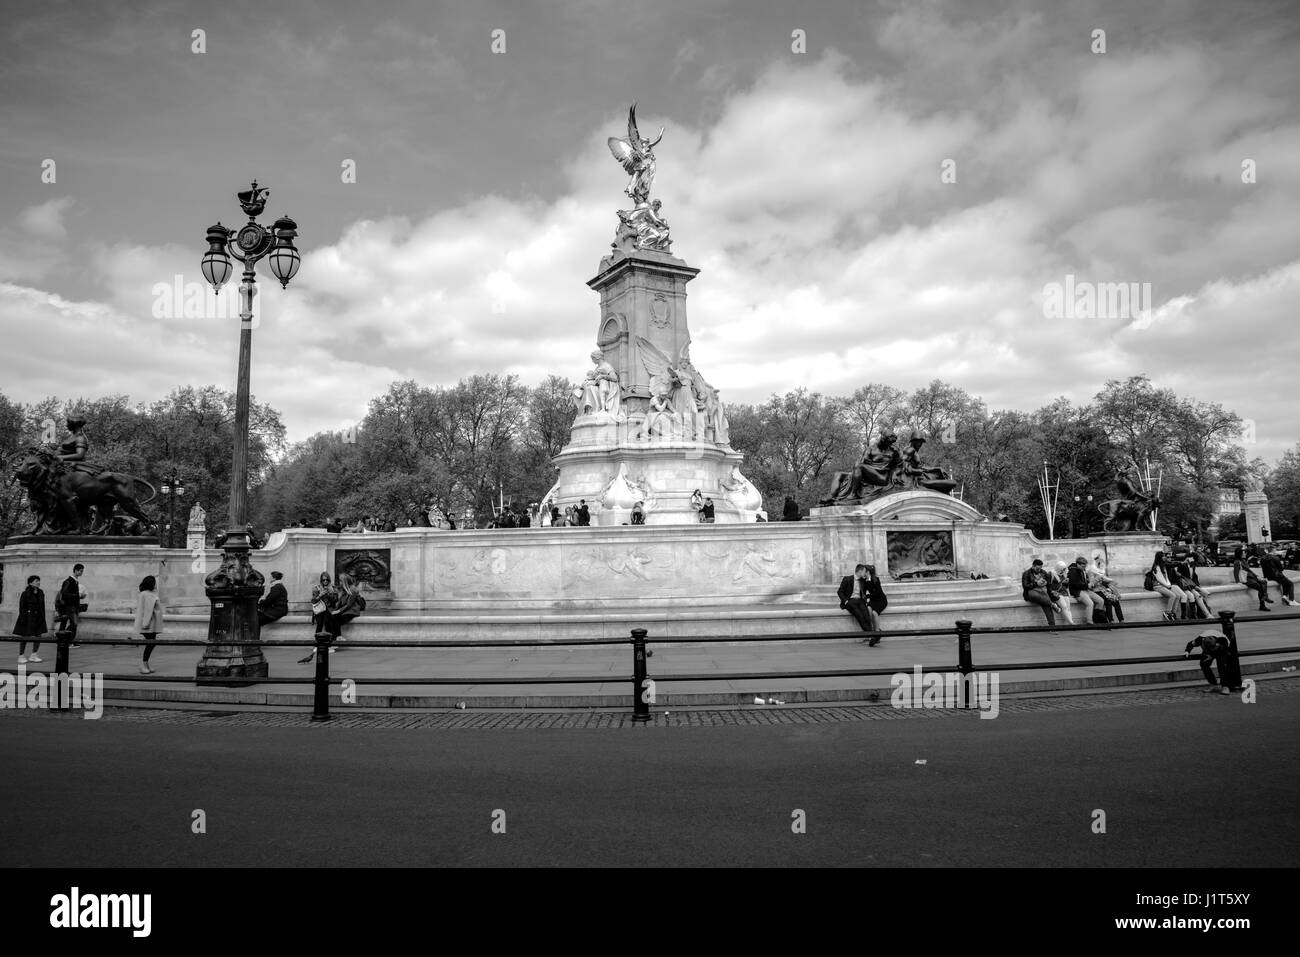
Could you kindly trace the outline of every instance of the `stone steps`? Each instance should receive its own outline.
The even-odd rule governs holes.
[[[732,637],[740,644],[749,636],[841,634],[850,640],[861,633],[852,617],[839,609],[832,586],[817,586],[802,603],[765,602],[748,605],[703,605],[669,610],[657,607],[511,610],[432,609],[417,615],[364,615],[345,628],[345,637],[354,640],[550,640],[627,637],[634,626],[646,628],[651,637]],[[923,594],[897,583],[887,586],[892,601],[883,618],[886,630],[953,629],[955,620],[968,617],[976,627],[1038,626],[1046,623],[1039,607],[1025,603],[1006,578],[962,583],[927,583],[927,589],[939,585],[960,587]],[[80,633],[83,637],[110,638],[134,635],[132,615],[123,613],[84,614]],[[1208,586],[1214,611],[1231,609],[1242,615],[1256,609],[1254,593],[1235,585]],[[1159,620],[1164,603],[1157,594],[1139,590],[1123,593],[1127,621]],[[163,638],[206,639],[207,614],[168,615]],[[294,613],[264,630],[265,640],[295,640],[311,638],[310,618]],[[13,612],[0,613],[0,627],[11,629]]]

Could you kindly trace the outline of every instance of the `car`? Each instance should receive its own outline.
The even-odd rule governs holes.
[[[1229,566],[1233,563],[1236,550],[1240,548],[1246,551],[1247,543],[1239,540],[1220,540],[1216,551],[1213,556],[1213,563],[1217,566]]]

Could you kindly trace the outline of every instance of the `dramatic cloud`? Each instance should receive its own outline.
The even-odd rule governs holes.
[[[1184,394],[1223,404],[1255,421],[1258,445],[1247,452],[1273,459],[1297,441],[1284,388],[1300,355],[1300,338],[1292,335],[1300,250],[1300,124],[1289,60],[1262,22],[1235,28],[1207,7],[1202,33],[1180,31],[1183,12],[1143,13],[1112,23],[1107,54],[1090,51],[1093,7],[1058,16],[923,3],[900,5],[873,21],[854,17],[874,55],[849,54],[830,23],[808,31],[823,41],[805,56],[718,57],[707,33],[655,36],[661,69],[707,102],[665,109],[642,103],[642,130],[666,125],[655,191],[672,226],[675,253],[703,271],[688,289],[694,362],[729,401],[756,401],[800,386],[842,395],[871,380],[911,389],[939,376],[980,395],[994,408],[1034,409],[1060,395],[1086,402],[1109,379],[1144,373]],[[359,419],[368,400],[397,378],[444,385],[474,372],[580,376],[598,326],[597,297],[585,286],[611,243],[624,179],[603,142],[624,124],[621,89],[594,90],[606,53],[554,65],[565,84],[577,73],[588,89],[564,106],[569,140],[556,138],[557,109],[518,75],[481,77],[491,53],[472,54],[432,24],[387,19],[358,33],[271,31],[272,46],[333,91],[339,59],[386,54],[370,86],[337,88],[351,110],[389,115],[383,163],[362,157],[357,188],[278,180],[276,200],[291,196],[303,231],[304,265],[287,292],[261,279],[254,353],[254,392],[283,411],[292,439]],[[26,206],[0,239],[0,310],[6,333],[42,327],[41,338],[25,341],[6,391],[26,400],[56,390],[65,334],[77,337],[90,382],[146,400],[180,383],[233,382],[237,321],[157,308],[160,287],[197,285],[201,211],[182,238],[95,230],[70,254],[66,196]],[[1150,284],[1151,312],[1046,319],[1047,290],[1065,284]],[[431,179],[480,166],[497,181],[422,209],[383,184],[418,163]],[[456,124],[410,120],[414,104],[384,102],[384,82],[445,89],[456,102],[495,103]],[[294,83],[306,115],[297,122],[331,153],[370,142],[354,128],[320,126],[331,113]],[[65,291],[52,265],[69,254],[86,264]],[[345,217],[334,237],[319,232],[325,209]],[[519,189],[503,170],[537,166]],[[612,28],[609,50],[630,57],[622,32]],[[516,47],[540,34],[511,34]]]

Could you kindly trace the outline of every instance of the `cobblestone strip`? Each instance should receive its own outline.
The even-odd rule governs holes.
[[[326,731],[339,728],[414,729],[579,730],[648,727],[701,727],[831,723],[878,720],[936,719],[978,720],[979,711],[944,708],[894,708],[885,700],[878,704],[822,706],[754,706],[710,709],[652,710],[650,722],[638,726],[628,711],[489,711],[377,712],[335,708],[328,722],[312,722],[306,711],[213,711],[153,708],[105,708],[101,720],[128,723],[198,725],[216,727],[299,727]],[[1159,706],[1164,704],[1205,701],[1207,706],[1237,700],[1238,696],[1207,695],[1203,686],[1106,693],[1002,698],[999,702],[999,715]],[[1256,684],[1259,701],[1300,692],[1300,677],[1271,679]],[[0,710],[0,717],[83,721],[82,713],[23,710]]]

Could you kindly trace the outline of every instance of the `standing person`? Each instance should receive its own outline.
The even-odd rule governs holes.
[[[550,508],[550,523],[552,527],[561,526],[566,522],[557,505],[552,504]]]
[[[39,663],[44,660],[39,656],[40,638],[48,631],[45,610],[45,597],[40,585],[40,576],[33,575],[28,577],[25,590],[20,594],[18,615],[15,621],[13,635],[21,637],[28,637],[36,639],[32,644],[32,652],[30,656],[26,653],[27,641],[20,641],[17,663],[21,665],[30,662]]]
[[[283,583],[283,574],[278,571],[271,571],[272,584],[266,595],[258,601],[259,621],[259,628],[278,620],[286,615],[288,611],[288,600],[287,591]]]
[[[867,581],[868,565],[860,563],[856,566],[853,575],[843,577],[837,591],[841,609],[849,611],[864,632],[874,631],[872,618],[867,598]],[[880,640],[880,635],[875,635],[870,639],[862,639],[874,647]]]
[[[1070,596],[1078,600],[1083,607],[1085,623],[1095,623],[1098,613],[1105,619],[1105,604],[1103,599],[1089,588],[1087,577],[1087,558],[1078,555],[1075,562],[1068,569],[1067,586]]]
[[[800,521],[800,510],[798,505],[792,496],[786,495],[783,507],[783,521]]]
[[[311,604],[313,635],[328,632],[332,634],[329,624],[328,614],[331,607],[337,602],[337,591],[331,583],[331,578],[327,572],[322,572],[319,577],[317,585],[313,586],[311,593]],[[314,650],[298,662],[308,664],[314,657]]]
[[[1262,557],[1260,565],[1262,577],[1266,580],[1276,582],[1279,586],[1283,603],[1288,606],[1295,604],[1294,597],[1294,584],[1283,572],[1282,564],[1273,547],[1269,547]]]
[[[715,519],[715,507],[711,497],[706,497],[701,512],[701,520],[705,523],[714,523]]]
[[[156,645],[155,639],[164,624],[163,607],[156,592],[157,583],[155,577],[151,575],[143,578],[140,584],[134,624],[135,629],[140,632],[145,642],[140,670],[141,674],[152,674],[153,670],[149,665],[149,661]]]
[[[703,512],[704,500],[701,490],[697,488],[692,494],[690,500],[691,505],[697,514],[697,521],[704,522]]]
[[[1272,603],[1272,599],[1268,598],[1267,586],[1265,582],[1258,577],[1248,565],[1243,548],[1239,547],[1234,550],[1233,575],[1233,581],[1257,592],[1259,597],[1258,611],[1270,611],[1267,605]]]
[[[581,499],[576,514],[577,520],[577,524],[583,527],[590,526],[590,511],[584,499]]]
[[[56,627],[70,631],[72,635],[72,647],[80,647],[76,640],[80,614],[87,596],[84,586],[79,582],[85,567],[81,562],[73,566],[71,575],[63,581],[55,598]]]
[[[1173,583],[1168,572],[1163,551],[1156,551],[1152,565],[1145,577],[1144,586],[1147,590],[1155,591],[1167,600],[1167,605],[1163,615],[1164,619],[1170,621],[1180,620],[1175,610],[1188,600],[1184,592]]]
[[[1093,592],[1101,596],[1105,604],[1107,621],[1124,621],[1121,595],[1114,580],[1106,576],[1102,562],[1101,555],[1097,553],[1087,567],[1086,571],[1089,587]]]
[[[1030,567],[1022,573],[1022,597],[1027,602],[1037,604],[1042,608],[1049,628],[1055,626],[1054,610],[1058,596],[1051,587],[1051,581],[1041,558],[1034,558]]]

